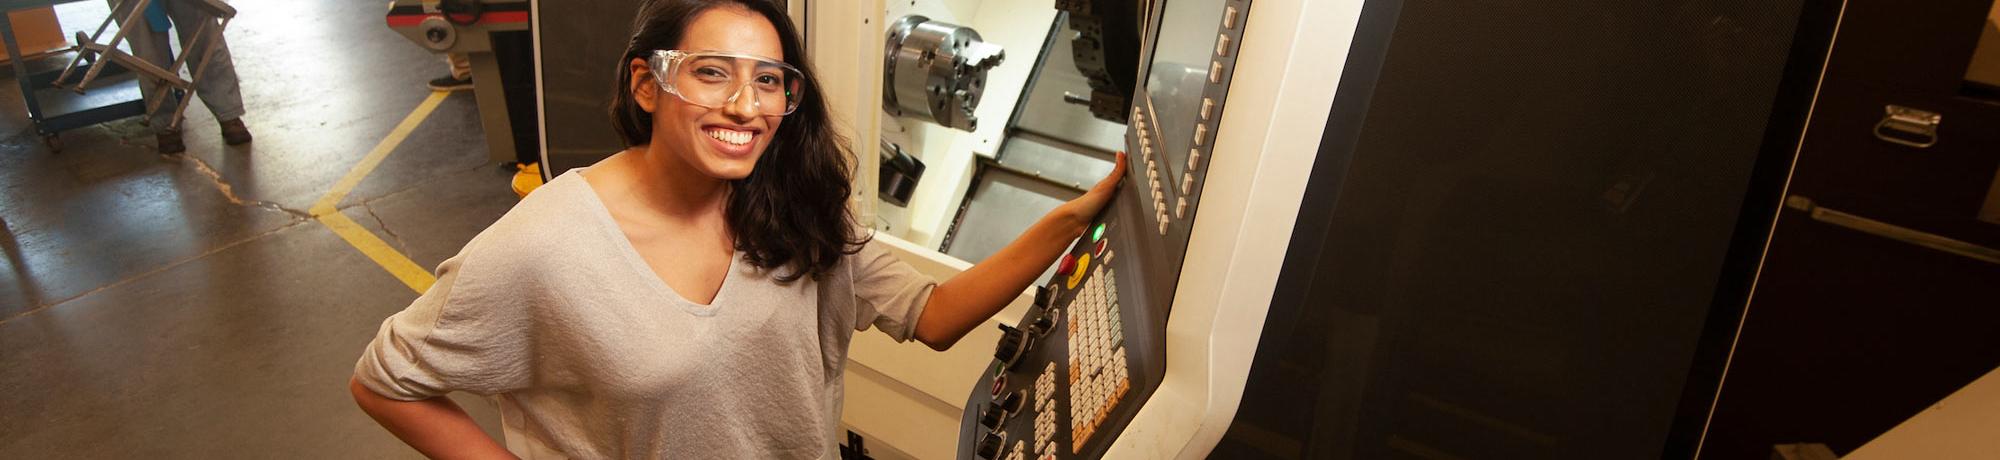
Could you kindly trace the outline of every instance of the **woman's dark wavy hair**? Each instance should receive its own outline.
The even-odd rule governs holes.
[[[615,128],[628,146],[648,145],[652,137],[652,117],[634,100],[629,62],[649,58],[654,50],[674,49],[681,43],[685,30],[700,13],[719,7],[740,7],[764,16],[777,30],[787,63],[803,72],[803,98],[793,113],[786,116],[749,176],[731,182],[725,215],[735,238],[736,249],[745,252],[749,262],[764,269],[792,268],[777,278],[785,283],[807,276],[817,280],[833,268],[844,255],[856,253],[865,242],[846,203],[851,191],[850,151],[847,140],[835,130],[821,89],[796,28],[781,7],[771,0],[647,0],[633,21],[631,38],[618,63],[618,86],[609,110]]]

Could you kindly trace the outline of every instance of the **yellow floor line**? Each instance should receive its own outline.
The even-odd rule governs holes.
[[[338,211],[337,204],[395,149],[451,92],[434,91],[403,120],[313,206],[308,212],[318,221],[416,292],[426,292],[435,282],[433,275],[362,226]]]
[[[325,195],[308,210],[311,215],[318,216],[334,213],[339,202],[355,187],[415,129],[450,93],[443,91],[435,91],[403,120],[366,156],[358,163]]]
[[[337,212],[318,216],[318,221],[327,227],[416,292],[421,293],[427,291],[435,282],[434,276],[427,270],[396,250],[371,232],[343,214]]]

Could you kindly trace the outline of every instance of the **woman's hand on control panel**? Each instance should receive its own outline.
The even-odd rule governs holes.
[[[1110,201],[1122,180],[1127,168],[1127,155],[1122,151],[1117,153],[1112,171],[1083,195],[1058,207],[1056,211],[1074,220],[1079,231],[1088,226],[1093,219]]]
[[[1082,196],[1058,206],[1003,248],[933,289],[915,328],[914,338],[938,351],[948,349],[966,334],[998,312],[1030,286],[1084,231],[1091,221],[1110,201],[1127,169],[1126,155],[1122,151],[1116,156],[1113,171]]]

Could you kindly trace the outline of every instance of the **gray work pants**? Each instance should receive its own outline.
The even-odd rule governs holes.
[[[194,81],[195,95],[211,112],[217,120],[230,120],[240,118],[245,113],[236,72],[225,40],[220,39],[220,30],[210,26],[214,48],[209,57],[210,62],[199,78]],[[142,16],[140,21],[127,25],[132,30],[126,35],[135,56],[164,68],[172,64],[168,35],[163,31],[154,31]],[[182,45],[193,43],[195,32],[203,20],[213,20],[204,12],[179,0],[151,0],[163,7],[173,24]],[[149,124],[158,132],[166,132],[179,101],[170,91],[155,91],[150,83],[140,85],[142,94],[149,102],[157,98],[164,98],[154,112],[149,115]],[[201,63],[202,56],[196,53],[190,57],[182,76],[191,76]],[[131,3],[131,0],[108,0],[115,6],[120,3]]]

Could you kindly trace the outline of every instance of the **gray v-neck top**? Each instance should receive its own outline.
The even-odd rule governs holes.
[[[438,282],[403,311],[387,318],[355,367],[356,380],[377,393],[396,400],[418,400],[460,391],[493,396],[500,406],[507,447],[522,458],[833,458],[847,345],[855,331],[874,326],[899,341],[908,340],[935,283],[871,241],[822,283],[806,279],[784,284],[738,255],[711,305],[690,303],[659,279],[632,246],[586,181],[574,170],[542,186],[437,268]]]

